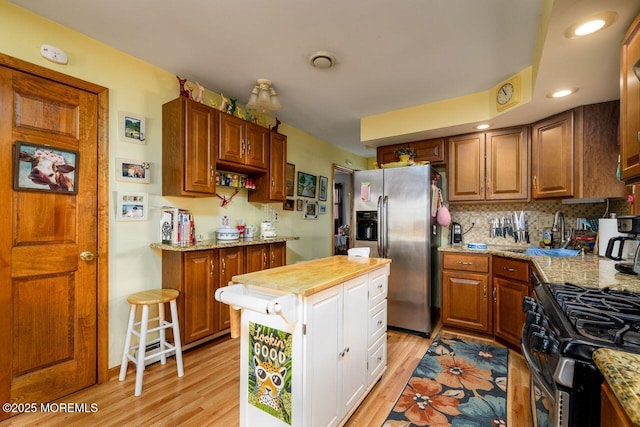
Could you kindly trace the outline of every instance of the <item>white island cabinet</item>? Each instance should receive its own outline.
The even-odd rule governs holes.
[[[336,256],[233,277],[233,285],[222,288],[215,293],[217,299],[241,311],[240,402],[240,426],[338,426],[344,424],[380,378],[386,369],[386,295],[390,260]]]

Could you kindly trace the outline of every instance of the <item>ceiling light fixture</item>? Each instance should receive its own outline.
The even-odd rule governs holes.
[[[552,98],[562,98],[577,92],[578,89],[572,89],[567,88],[563,89],[557,90],[548,94],[547,97]]]
[[[280,110],[282,108],[277,94],[272,85],[271,81],[267,79],[258,79],[251,93],[245,108],[262,111],[263,112]]]
[[[484,123],[486,124],[480,124],[476,126],[475,125],[475,129],[480,130],[484,130],[489,128],[492,126],[489,124]]]
[[[336,63],[336,59],[334,55],[329,52],[325,51],[320,51],[313,54],[310,58],[310,63],[313,67],[321,69],[327,69],[333,67]]]
[[[588,35],[606,28],[612,24],[617,19],[617,13],[612,11],[607,11],[590,15],[579,20],[569,27],[565,32],[565,37],[572,39]]]

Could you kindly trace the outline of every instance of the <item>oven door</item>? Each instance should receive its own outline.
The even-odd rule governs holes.
[[[554,426],[556,417],[555,410],[556,398],[555,400],[556,390],[555,383],[551,380],[549,375],[544,375],[548,367],[539,357],[537,353],[531,351],[528,344],[527,339],[523,336],[522,345],[522,351],[530,371],[531,377],[531,383],[530,392],[532,423],[533,427],[543,427]]]

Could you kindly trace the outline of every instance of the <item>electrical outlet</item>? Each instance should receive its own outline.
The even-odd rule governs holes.
[[[273,215],[274,221],[275,222],[279,222],[279,213],[276,211],[274,211],[274,217]]]

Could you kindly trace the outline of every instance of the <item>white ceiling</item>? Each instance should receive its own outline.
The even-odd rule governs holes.
[[[367,116],[488,90],[534,63],[535,46],[539,39],[544,43],[532,101],[498,117],[494,122],[498,126],[528,123],[578,105],[619,99],[619,52],[622,35],[640,9],[639,0],[372,0],[360,1],[326,0],[217,1],[127,0],[90,1],[84,0],[10,0],[16,4],[191,81],[198,81],[206,88],[245,103],[257,78],[270,78],[279,94],[283,109],[275,114],[282,121],[323,140],[365,157],[373,157],[376,152],[360,143],[360,118]],[[619,15],[615,24],[601,32],[580,40],[569,40],[563,36],[565,29],[583,16],[604,10],[615,10]],[[332,51],[337,58],[337,65],[328,71],[309,66],[309,57],[318,50]],[[545,94],[561,85],[579,86],[577,94],[560,101],[548,99]],[[421,138],[471,132],[469,124],[463,123],[458,126],[425,132]],[[543,1],[552,1],[553,7],[547,32],[540,32]],[[374,146],[408,139],[408,135],[376,142]]]

